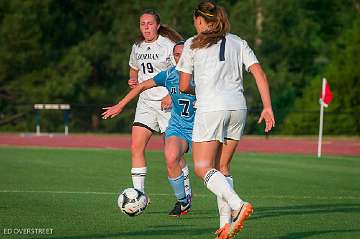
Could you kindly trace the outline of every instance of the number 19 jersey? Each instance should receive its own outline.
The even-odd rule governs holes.
[[[129,61],[129,66],[134,69],[138,71],[138,82],[140,83],[151,78],[152,78],[160,72],[165,70],[174,65],[174,61],[172,55],[173,48],[175,44],[169,39],[159,35],[157,40],[153,42],[149,43],[144,42],[144,41],[139,44],[135,44],[133,45]],[[168,94],[166,88],[158,86],[145,91],[140,94],[140,98],[146,100],[159,101]]]

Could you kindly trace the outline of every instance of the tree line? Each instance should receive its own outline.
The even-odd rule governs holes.
[[[111,105],[127,93],[129,89],[127,84],[129,67],[128,63],[131,47],[139,32],[138,26],[139,16],[144,9],[152,8],[160,13],[162,23],[171,26],[186,38],[195,34],[192,19],[192,10],[197,4],[197,0],[160,1],[150,0],[145,1],[91,0],[86,1],[72,0],[14,0],[0,2],[0,131],[34,131],[34,116],[31,106],[36,103],[68,103],[72,105],[70,125],[70,129],[82,132],[129,132],[132,123],[136,101],[129,105],[124,113],[115,119],[104,122],[100,120],[101,106]],[[316,134],[318,125],[319,97],[322,77],[326,77],[334,94],[334,99],[325,113],[325,133],[355,135],[360,135],[360,71],[357,63],[360,52],[360,0],[225,0],[216,2],[226,8],[231,24],[231,31],[245,39],[254,50],[265,70],[269,79],[274,110],[277,121],[275,133],[284,134]],[[244,82],[249,110],[247,133],[260,133],[262,128],[256,125],[256,118],[261,105],[255,82],[247,73]],[[61,129],[62,116],[60,112],[44,112],[41,123],[47,130],[54,131]]]

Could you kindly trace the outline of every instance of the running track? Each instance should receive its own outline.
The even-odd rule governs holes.
[[[129,149],[131,140],[129,136],[123,135],[73,135],[65,136],[61,135],[47,136],[36,136],[32,134],[25,135],[21,134],[9,134],[0,134],[0,146],[35,147],[49,147],[72,148],[100,148],[123,149]],[[316,155],[317,151],[317,138],[273,137],[266,138],[264,137],[244,136],[240,142],[237,151],[242,152],[278,153]],[[323,155],[360,156],[360,138],[325,138],[322,149]],[[162,150],[163,144],[162,136],[153,136],[150,141],[147,147],[148,150]]]

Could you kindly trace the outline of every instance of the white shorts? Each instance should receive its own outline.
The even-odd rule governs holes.
[[[243,132],[246,120],[247,110],[233,110],[231,111],[225,111],[203,112],[197,111],[195,115],[194,125],[192,139],[193,142],[203,142],[217,140],[223,143],[225,139],[240,140],[241,136]]]
[[[154,101],[144,100],[140,98],[139,99],[137,105],[133,126],[139,126],[144,127],[152,131],[155,131],[163,133],[166,129],[171,115],[171,111],[165,111],[161,110],[161,101]]]

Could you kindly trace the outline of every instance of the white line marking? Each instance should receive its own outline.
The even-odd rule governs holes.
[[[40,193],[57,194],[89,194],[106,195],[114,195],[117,193],[111,192],[91,192],[81,191],[83,192],[75,191],[39,191],[15,190],[0,190],[0,193]]]
[[[305,196],[298,196],[284,195],[280,196],[272,195],[266,195],[264,196],[253,196],[253,198],[264,199],[306,199],[329,200],[360,200],[360,196]],[[0,190],[0,193],[36,193],[59,194],[83,194],[106,195],[116,195],[119,193],[117,192],[107,192],[85,191],[46,191],[26,190]],[[153,196],[173,196],[173,194],[159,193],[151,193],[148,195]],[[208,194],[194,194],[194,197],[212,197],[214,196],[210,193]]]

